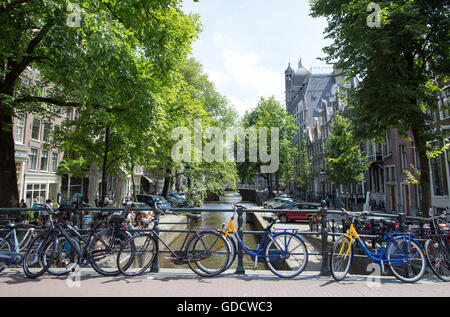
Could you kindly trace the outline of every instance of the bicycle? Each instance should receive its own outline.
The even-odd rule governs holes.
[[[444,223],[447,216],[444,213],[443,215],[430,218],[430,235],[426,241],[424,246],[428,263],[436,276],[443,281],[448,282],[450,281],[450,249],[449,245],[450,241],[449,232],[444,230],[446,226],[448,231],[448,222]]]
[[[249,255],[255,263],[254,269],[256,269],[259,259],[264,259],[270,270],[276,275],[283,278],[291,278],[300,274],[306,267],[308,260],[307,244],[302,236],[297,234],[297,229],[272,229],[274,225],[277,221],[277,217],[273,216],[262,216],[268,222],[260,242],[256,249],[248,248],[238,234],[236,227],[234,225],[234,219],[238,208],[246,208],[235,204],[233,207],[234,211],[226,229],[219,230],[228,241],[231,247],[231,258],[225,270],[229,268],[234,261],[237,253],[237,245],[233,238],[231,238],[230,231],[237,240],[243,252]]]
[[[76,229],[70,225],[66,223],[62,213],[57,211],[48,215],[48,219],[49,228],[44,231],[32,240],[24,256],[23,266],[25,275],[30,278],[36,278],[48,271],[50,273],[54,275],[64,275],[74,270],[76,266],[81,264],[87,259],[94,270],[103,275],[108,276],[118,275],[120,273],[115,266],[115,258],[119,245],[130,236],[121,225],[127,216],[130,210],[126,208],[121,215],[113,215],[109,221],[111,226],[99,232],[95,231],[96,227],[91,231],[88,239],[83,238]],[[84,248],[81,248],[81,242],[85,243]]]
[[[55,275],[65,275],[79,267],[84,263],[88,262],[95,271],[104,276],[115,276],[121,273],[116,266],[116,260],[117,252],[123,242],[128,239],[131,235],[122,224],[130,212],[130,208],[125,208],[121,215],[113,215],[109,220],[110,227],[99,231],[98,229],[102,224],[104,219],[109,214],[103,213],[95,216],[95,220],[89,231],[87,236],[82,236],[74,227],[67,223],[63,217],[59,217],[55,224],[60,233],[57,238],[56,255],[48,269],[48,273]],[[44,263],[45,265],[48,257],[44,257]],[[49,244],[47,248],[52,248],[53,244]]]
[[[226,240],[217,232],[213,230],[203,229],[195,229],[195,222],[201,218],[201,215],[187,214],[189,229],[184,239],[182,244],[178,250],[171,249],[155,228],[159,222],[159,217],[153,218],[153,228],[142,231],[125,242],[119,251],[117,258],[117,266],[122,274],[129,276],[135,276],[144,273],[153,263],[156,257],[160,252],[158,242],[161,242],[167,249],[171,256],[166,258],[176,265],[180,265],[187,264],[191,270],[201,277],[212,277],[224,271],[230,255],[230,248]]]
[[[37,234],[35,231],[35,226],[26,223],[20,222],[22,223],[9,223],[5,225],[8,229],[4,235],[0,239],[0,272],[4,270],[7,267],[13,265],[20,265],[24,256],[21,253],[28,245],[31,241]],[[26,231],[25,235],[20,239],[18,232],[17,234],[16,228],[26,225],[31,226]]]
[[[383,274],[385,270],[385,264],[387,264],[394,276],[401,281],[411,283],[415,282],[422,278],[425,272],[426,263],[425,260],[425,253],[422,247],[413,237],[413,233],[406,233],[394,232],[396,225],[395,221],[390,221],[385,219],[381,219],[384,229],[381,235],[381,243],[379,251],[371,252],[356,230],[354,224],[357,216],[366,215],[372,215],[372,213],[366,212],[349,212],[343,209],[346,216],[352,218],[347,232],[338,238],[332,248],[330,265],[333,278],[338,281],[343,280],[349,271],[350,266],[353,261],[353,244],[355,240],[372,262],[381,266]]]
[[[213,230],[203,229],[194,229],[194,223],[200,219],[202,215],[191,214],[187,214],[189,229],[180,248],[176,250],[171,249],[161,236],[155,229],[159,222],[158,216],[152,220],[154,224],[153,228],[142,231],[127,240],[122,246],[119,251],[117,259],[117,266],[122,274],[129,276],[135,276],[144,273],[153,263],[159,252],[160,252],[158,242],[163,244],[171,255],[168,259],[175,265],[180,265],[187,264],[193,272],[202,277],[212,277],[224,271],[230,255],[230,248],[224,237],[219,233]]]

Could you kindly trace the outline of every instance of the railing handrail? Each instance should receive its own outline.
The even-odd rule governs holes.
[[[264,231],[243,231],[243,217],[244,213],[265,213],[269,212],[276,213],[311,213],[316,214],[320,213],[321,217],[322,227],[321,231],[316,232],[312,231],[300,231],[304,235],[321,234],[322,246],[320,252],[310,254],[318,255],[322,255],[322,260],[321,275],[330,275],[328,264],[328,235],[333,236],[338,236],[342,233],[336,233],[327,231],[327,217],[330,215],[341,215],[346,216],[346,212],[339,210],[326,209],[323,201],[321,207],[315,211],[308,210],[308,211],[293,209],[263,209],[245,208],[239,207],[237,210],[237,227],[238,233],[242,239],[244,234],[259,234]],[[175,223],[167,223],[159,222],[160,208],[150,207],[146,208],[125,206],[123,207],[83,207],[76,210],[53,208],[54,211],[65,211],[78,213],[84,213],[112,211],[123,211],[126,207],[134,211],[153,211],[155,215],[155,223],[152,229],[128,229],[132,232],[135,231],[144,232],[148,231],[163,232],[188,232],[187,230],[161,229],[158,225],[171,224]],[[425,218],[412,216],[408,216],[404,213],[387,213],[369,212],[368,215],[378,217],[388,217],[398,219],[401,231],[406,231],[406,224],[416,222],[420,224],[431,221],[431,218]],[[234,208],[224,209],[202,208],[169,208],[168,210],[182,213],[187,212],[234,212]],[[4,212],[18,212],[47,210],[46,206],[37,208],[0,208],[0,214]],[[236,274],[245,274],[245,270],[243,266],[243,252],[238,244],[238,266],[236,270]],[[156,257],[151,269],[152,272],[158,272],[159,268],[158,257]],[[81,233],[90,229],[80,229]],[[371,237],[370,235],[360,235],[362,236]],[[7,221],[13,219],[3,219]],[[82,218],[79,219],[82,224]]]

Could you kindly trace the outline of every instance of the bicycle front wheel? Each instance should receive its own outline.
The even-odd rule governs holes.
[[[288,233],[283,233],[273,236],[266,246],[264,253],[265,255],[266,262],[270,270],[276,275],[283,278],[291,278],[296,276],[304,270],[308,261],[308,253],[306,245],[303,240],[298,235],[287,232]]]
[[[22,263],[25,275],[30,278],[36,278],[40,276],[46,272],[49,266],[53,263],[56,253],[57,242],[57,238],[55,234],[47,232],[43,232],[35,237],[30,243],[24,255],[23,262]]]
[[[351,240],[346,236],[340,236],[333,245],[331,253],[330,262],[331,273],[333,277],[336,281],[340,281],[344,279],[348,272],[352,261],[353,253],[353,249],[351,244]]]
[[[391,240],[386,250],[386,257],[391,271],[396,278],[404,282],[411,283],[415,282],[422,278],[425,272],[426,264],[425,256],[420,245],[409,237],[405,236],[397,236]]]
[[[48,244],[47,248],[51,250],[55,249],[56,251],[54,258],[51,265],[46,262],[49,262],[48,256],[51,254],[49,251],[45,250],[43,260],[44,265],[48,265],[48,273],[58,276],[64,275],[69,273],[74,270],[79,261],[80,258],[74,248],[73,244],[77,244],[79,248],[79,244],[76,240],[68,241],[67,238],[62,235],[57,237],[57,242],[56,247],[53,242]]]
[[[134,276],[142,274],[150,267],[158,253],[158,246],[157,239],[153,235],[142,233],[134,236],[125,241],[119,251],[117,258],[117,266],[120,272],[121,273],[127,276]]]
[[[445,245],[445,241],[440,241],[436,238],[432,238],[427,240],[425,244],[426,256],[429,264],[432,270],[439,279],[446,282],[450,282],[450,253],[449,246]]]
[[[222,234],[214,231],[203,231],[205,232],[200,232],[192,237],[187,246],[187,256],[188,264],[192,271],[193,271],[200,276],[205,277],[212,277],[218,275],[226,269],[229,263],[230,253],[230,248],[229,244]]]

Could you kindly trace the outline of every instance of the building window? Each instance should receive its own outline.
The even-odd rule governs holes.
[[[37,158],[38,150],[34,148],[32,148],[30,149],[29,162],[29,169],[32,170],[36,170],[37,166]]]
[[[392,147],[391,134],[389,130],[386,134],[385,154],[386,152],[385,156],[389,156],[392,155]]]
[[[52,153],[51,172],[56,172],[57,168],[58,158],[58,153]]]
[[[40,168],[41,170],[45,171],[47,170],[48,158],[48,151],[42,151],[41,160]]]
[[[46,184],[27,184],[26,191],[26,202],[28,206],[32,207],[32,206],[35,201],[38,203],[44,203],[46,198]]]
[[[401,169],[404,170],[408,168],[407,163],[407,159],[406,146],[404,145],[400,145],[399,148],[400,152],[401,164]]]
[[[441,157],[437,157],[430,160],[431,165],[431,169],[433,181],[433,192],[435,196],[442,196],[443,194],[443,183]]]
[[[420,171],[420,160],[419,155],[417,149],[415,145],[415,143],[413,143],[412,152],[413,150],[414,164],[416,169]]]
[[[391,181],[395,181],[396,179],[396,175],[395,166],[391,166],[393,167],[390,167],[391,171]]]
[[[450,104],[448,98],[450,94],[450,89],[447,89],[442,92],[441,106],[442,114],[442,119],[444,119],[450,117]]]
[[[16,130],[15,138],[15,142],[22,144],[24,143],[25,132],[25,128],[26,120],[25,115],[22,114],[17,117]]]
[[[34,118],[33,120],[32,127],[32,139],[37,140],[39,140],[40,132],[40,123],[41,123],[39,119]]]
[[[49,123],[44,123],[43,128],[43,140],[44,142],[48,142],[50,138],[51,126],[51,124]]]

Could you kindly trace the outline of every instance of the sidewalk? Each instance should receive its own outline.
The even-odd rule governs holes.
[[[163,269],[158,273],[151,273],[136,277],[103,277],[88,269],[83,269],[79,275],[71,279],[46,275],[36,280],[31,280],[25,277],[21,269],[7,269],[0,275],[0,297],[20,297],[27,296],[40,297],[44,296],[69,297],[117,296],[122,297],[273,297],[415,297],[450,297],[450,285],[440,281],[432,276],[428,276],[416,283],[412,284],[403,283],[392,277],[381,277],[371,276],[370,280],[365,276],[349,275],[343,282],[336,282],[330,277],[319,276],[319,272],[307,271],[292,279],[281,279],[266,271],[255,271],[247,270],[245,275],[237,275],[232,271],[226,272],[215,278],[200,278],[189,270]]]

